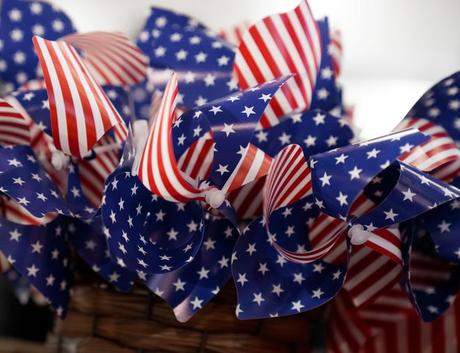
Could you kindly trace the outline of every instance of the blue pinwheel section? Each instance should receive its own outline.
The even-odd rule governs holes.
[[[140,90],[144,89],[148,91],[149,85],[153,85],[162,91],[170,75],[161,75],[159,70],[172,69],[178,74],[180,94],[179,104],[189,108],[202,105],[214,99],[224,96],[237,89],[237,85],[232,79],[232,71],[234,56],[234,50],[230,45],[192,18],[162,9],[153,7],[149,16],[137,40],[137,46],[150,58],[150,66],[156,71],[155,80],[151,82],[146,82],[132,89],[135,94],[136,110],[136,116],[146,118],[151,96],[147,94],[142,94]]]
[[[68,34],[75,32],[74,26],[68,16],[46,1],[36,1],[32,2],[25,0],[3,0],[0,13],[0,41],[2,44],[0,47],[0,80],[5,83],[7,90],[12,91],[28,81],[33,80],[38,78],[38,60],[32,44],[32,39],[33,35],[38,35],[43,36],[50,40],[55,40]]]
[[[30,147],[17,145],[8,147],[0,146],[0,191],[15,201],[34,216],[39,218],[43,217],[48,213],[70,214],[68,213],[65,203],[54,184],[50,179],[48,175],[41,167]]]
[[[253,319],[291,315],[310,310],[319,306],[332,299],[342,287],[345,277],[347,263],[333,264],[320,260],[307,264],[298,264],[290,262],[280,255],[272,244],[273,240],[290,251],[305,251],[310,245],[308,241],[308,221],[318,215],[318,208],[313,207],[313,198],[309,197],[290,206],[275,211],[270,218],[270,234],[268,234],[261,218],[257,219],[250,223],[238,240],[235,246],[232,265],[232,271],[238,295],[238,305],[235,314],[241,319]]]
[[[0,224],[4,233],[0,240],[0,249],[18,272],[29,280],[30,284],[34,286],[46,297],[50,304],[60,316],[65,315],[67,309],[72,275],[70,266],[68,246],[66,241],[65,232],[62,222],[62,218],[59,218],[45,226],[29,226],[16,224],[0,218]]]
[[[200,250],[191,262],[179,269],[163,274],[158,274],[148,277],[146,284],[154,293],[164,299],[172,308],[177,319],[181,322],[187,321],[210,300],[215,296],[231,277],[231,261],[233,248],[238,236],[236,229],[226,219],[218,219],[208,215],[204,221],[205,227],[204,240]]]

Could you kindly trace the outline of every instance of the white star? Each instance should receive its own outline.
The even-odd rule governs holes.
[[[295,227],[293,226],[288,226],[285,232],[285,234],[289,237],[287,238],[291,237],[294,233],[295,235]]]
[[[282,255],[281,255],[277,255],[277,259],[276,263],[280,265],[282,268],[283,266],[287,261]]]
[[[308,147],[315,146],[317,138],[310,135],[308,135],[306,139],[303,141],[306,145]]]
[[[36,253],[40,254],[43,247],[43,245],[38,241],[34,242],[36,243],[31,244],[32,249],[32,253]]]
[[[172,240],[176,241],[177,240],[177,236],[179,233],[173,228],[172,228],[166,233],[168,236],[168,240]]]
[[[228,167],[228,165],[223,165],[219,164],[219,168],[215,170],[217,171],[215,172],[219,172],[221,176],[222,175],[225,173],[228,173],[229,172]]]
[[[396,213],[394,213],[393,209],[388,210],[390,211],[384,211],[386,217],[384,218],[387,219],[392,219],[390,220],[394,221],[396,216],[398,216],[398,214]]]
[[[13,184],[16,184],[21,186],[26,183],[25,182],[22,178],[19,177],[17,178],[13,178]]]
[[[340,278],[341,272],[342,271],[338,270],[337,271],[333,273],[333,280],[336,280]]]
[[[74,198],[80,197],[80,190],[78,190],[74,185],[71,190],[70,190]]]
[[[117,272],[113,272],[113,273],[109,275],[109,281],[112,283],[116,283],[120,277],[120,276]]]
[[[348,195],[346,195],[341,192],[339,192],[339,196],[335,198],[338,202],[339,200],[340,206],[347,205],[348,205],[347,199]]]
[[[406,144],[400,147],[400,153],[402,154],[406,152],[409,152],[414,146],[408,143],[406,143]]]
[[[235,314],[238,318],[239,316],[239,314],[243,313],[243,311],[240,306],[239,303],[236,307]]]
[[[200,63],[205,62],[207,58],[207,54],[201,51],[202,52],[200,52],[196,55],[195,56],[196,63]]]
[[[427,309],[431,314],[435,314],[439,312],[439,309],[436,307],[431,305],[427,307]]]
[[[202,307],[203,300],[200,300],[196,295],[194,299],[194,300],[190,302],[192,304],[193,310],[199,309],[203,308]]]
[[[376,158],[377,158],[377,156],[381,151],[374,148],[370,151],[366,152],[367,154],[367,159]]]
[[[258,140],[259,143],[268,141],[268,133],[261,130],[259,130],[257,134],[255,136]]]
[[[450,232],[450,229],[451,223],[448,223],[444,220],[439,224],[437,226],[440,230],[441,233]]]
[[[316,127],[317,126],[321,124],[325,124],[325,117],[326,117],[325,115],[318,112],[314,118],[313,119],[315,123]]]
[[[302,308],[304,308],[304,305],[300,303],[302,302],[299,300],[300,301],[292,302],[291,301],[292,306],[291,310],[294,310],[298,312],[299,313],[300,313]]]
[[[265,300],[262,295],[262,293],[253,293],[254,296],[253,301],[253,302],[257,303],[258,306],[260,306],[262,302],[266,301]]]
[[[51,274],[49,276],[45,278],[46,282],[46,286],[53,286],[53,285],[55,281],[55,277]]]
[[[215,249],[215,245],[216,241],[211,238],[207,238],[207,240],[202,244],[204,245],[206,250]]]
[[[294,276],[293,282],[295,282],[299,284],[300,286],[304,280],[305,282],[305,278],[304,278],[302,273],[295,273]]]
[[[205,82],[205,86],[207,87],[216,85],[215,84],[215,81],[216,77],[210,73],[208,73],[203,80]]]
[[[362,169],[358,169],[356,165],[352,170],[348,172],[350,175],[350,180],[357,179],[359,179],[360,175],[360,174],[362,171]]]
[[[182,49],[180,50],[176,53],[176,57],[177,61],[181,61],[186,59],[188,54],[188,52],[186,50]]]
[[[322,78],[327,80],[331,78],[333,74],[333,71],[328,67],[327,67],[321,70],[321,76]]]
[[[229,265],[228,266],[229,260],[230,259],[224,256],[222,256],[222,257],[218,262],[220,266],[221,269],[225,267],[228,267]]]
[[[254,111],[254,106],[249,107],[245,106],[244,105],[244,109],[241,113],[246,115],[247,119],[248,118],[253,114],[257,114]]]
[[[403,201],[410,200],[408,201],[413,202],[413,197],[417,195],[416,194],[412,192],[410,188],[409,188],[404,192],[401,193],[405,196],[404,197]]]
[[[187,224],[188,230],[191,234],[191,232],[196,232],[198,228],[198,224],[192,220],[192,221]]]
[[[315,272],[322,273],[322,272],[325,268],[322,263],[318,263],[320,264],[316,264],[312,265],[314,266],[313,272]]]
[[[289,135],[284,132],[283,132],[281,136],[278,137],[279,140],[282,145],[290,144],[291,142],[290,143],[291,137],[291,135]]]
[[[342,153],[340,156],[336,157],[335,156],[336,164],[337,165],[341,163],[343,163],[343,165],[348,157],[349,156]]]
[[[284,293],[284,289],[282,289],[281,284],[276,284],[278,285],[272,285],[272,287],[273,287],[271,292],[275,294],[279,297],[280,296],[283,291]]]
[[[253,244],[249,243],[248,246],[248,248],[246,250],[247,254],[248,252],[251,257],[253,253],[257,251],[255,247],[256,244],[254,242]]]
[[[246,277],[246,273],[243,274],[239,273],[238,275],[238,279],[237,282],[243,287],[246,282],[248,282],[248,281]]]
[[[208,110],[210,111],[208,112],[212,112],[215,116],[218,113],[223,112],[223,109],[222,111],[221,106],[212,106],[212,108]]]
[[[180,277],[179,279],[178,277],[177,281],[172,283],[175,288],[176,293],[178,291],[185,291],[185,288],[186,282],[181,281]]]
[[[330,182],[331,177],[332,179],[332,175],[327,175],[326,171],[325,173],[324,171],[324,175],[318,179],[322,182],[322,187],[326,186],[327,185],[331,185]]]
[[[327,89],[323,88],[322,88],[317,91],[317,95],[320,100],[322,100],[326,99],[329,95],[329,93]]]
[[[91,239],[91,240],[85,242],[85,245],[86,249],[91,250],[96,250],[94,249],[98,246],[97,245],[94,241],[94,240]]]
[[[313,291],[313,293],[312,298],[316,298],[320,299],[321,297],[324,293],[321,289],[322,288],[318,288],[318,289]]]
[[[27,276],[32,277],[36,277],[38,272],[39,272],[39,270],[35,265],[34,263],[31,267],[27,267]]]
[[[209,278],[208,273],[209,275],[210,270],[207,270],[203,267],[201,267],[200,271],[197,271],[197,273],[199,276],[199,278],[200,280],[205,278],[207,279]]]
[[[219,66],[224,66],[228,65],[230,58],[227,56],[223,55],[217,59],[217,60]]]
[[[194,130],[193,128],[193,136],[196,137],[200,136],[200,134],[202,130],[201,126],[197,126]]]
[[[221,132],[225,132],[227,138],[230,134],[235,133],[235,130],[233,128],[234,124],[228,124],[224,123],[224,128],[221,129]]]
[[[16,167],[18,167],[22,166],[22,163],[15,158],[8,160],[8,165]]]
[[[338,137],[336,137],[332,135],[330,135],[328,139],[327,138],[326,142],[328,146],[328,147],[332,147],[336,145],[337,143]]]
[[[265,263],[259,263],[258,273],[259,272],[263,273],[261,274],[264,275],[265,275],[266,272],[269,272],[269,270],[267,266],[267,265],[266,261]]]
[[[189,71],[185,74],[184,78],[186,83],[193,83],[195,80],[195,74],[193,72]]]
[[[259,100],[263,100],[266,104],[266,102],[271,100],[272,96],[269,94],[262,94],[259,98]]]

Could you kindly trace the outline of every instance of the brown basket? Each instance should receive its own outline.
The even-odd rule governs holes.
[[[307,314],[275,319],[242,321],[235,318],[235,295],[233,286],[228,286],[189,321],[183,324],[177,322],[172,311],[166,304],[143,288],[137,287],[128,295],[90,285],[81,284],[74,287],[70,310],[66,318],[57,323],[54,335],[51,339],[58,352],[99,353],[158,353],[162,352],[193,353],[201,352],[214,353],[305,353],[311,351],[311,327],[314,322],[320,320],[323,311],[315,311]]]

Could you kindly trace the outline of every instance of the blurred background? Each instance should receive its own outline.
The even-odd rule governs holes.
[[[317,19],[328,14],[332,26],[342,31],[344,47],[343,81],[346,100],[355,107],[355,118],[365,137],[375,137],[391,130],[408,111],[415,102],[431,85],[460,68],[460,47],[458,19],[460,15],[460,0],[392,0],[380,1],[358,0],[308,0]],[[286,11],[296,6],[300,0],[133,0],[52,0],[66,11],[81,31],[100,30],[121,30],[134,39],[141,27],[151,5],[161,6],[192,15],[212,28],[219,29],[246,20],[253,22],[271,13]]]

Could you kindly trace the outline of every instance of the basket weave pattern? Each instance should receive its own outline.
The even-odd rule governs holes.
[[[100,353],[141,353],[165,352],[190,353],[202,352],[229,353],[265,353],[269,352],[286,353],[303,353],[310,352],[311,335],[310,331],[313,320],[319,320],[320,311],[290,317],[259,320],[240,321],[234,316],[235,296],[233,287],[226,287],[221,293],[190,321],[186,323],[177,322],[171,309],[163,302],[143,288],[136,287],[132,293],[125,294],[89,285],[76,285],[74,289],[70,310],[66,318],[58,322],[55,332],[54,343],[57,352]]]

